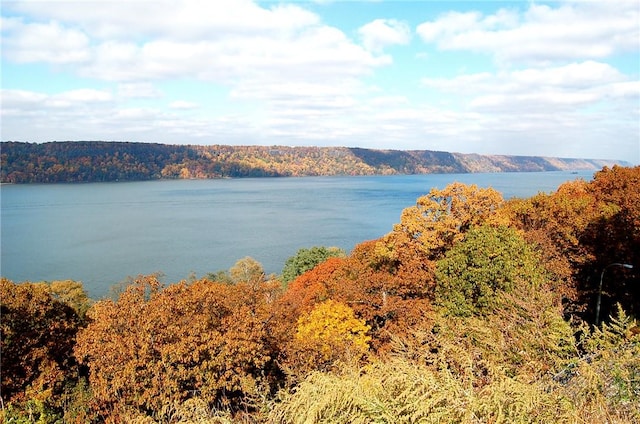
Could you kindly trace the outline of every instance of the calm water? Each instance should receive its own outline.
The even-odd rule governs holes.
[[[229,268],[240,258],[250,256],[261,262],[268,273],[280,273],[285,261],[300,248],[319,245],[340,247],[348,251],[361,241],[377,238],[390,231],[403,209],[414,204],[417,197],[427,193],[433,187],[441,188],[454,181],[495,188],[507,198],[530,196],[540,191],[549,192],[565,181],[581,177],[589,181],[594,173],[547,172],[533,173],[352,177],[325,177],[262,179],[154,181],[150,182],[1,186],[1,275],[15,281],[33,281],[67,279],[81,280],[92,297],[105,296],[110,286],[130,276],[158,272],[165,273],[164,282],[176,282],[194,273],[198,276]]]

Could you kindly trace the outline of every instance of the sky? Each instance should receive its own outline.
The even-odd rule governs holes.
[[[334,146],[623,160],[640,164],[640,0],[556,1],[329,1],[169,0],[1,1],[1,137],[3,141],[103,140],[195,144]]]

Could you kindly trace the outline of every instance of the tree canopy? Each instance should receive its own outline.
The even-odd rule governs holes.
[[[3,422],[80,423],[197,423],[242,422],[262,423],[379,422],[554,422],[565,423],[640,422],[640,327],[637,322],[640,210],[640,168],[614,168],[599,171],[592,181],[571,181],[552,192],[505,202],[495,190],[456,183],[441,189],[434,189],[403,211],[398,222],[386,236],[357,244],[350,253],[327,248],[300,249],[285,265],[287,277],[266,276],[261,264],[251,257],[241,258],[227,271],[164,285],[155,274],[134,278],[111,299],[91,301],[78,281],[42,283],[0,281],[2,386]],[[594,323],[595,298],[602,296],[602,322]],[[606,277],[603,292],[596,291],[601,277]],[[627,263],[634,268],[610,265]]]
[[[346,256],[346,252],[342,249],[335,247],[314,246],[308,249],[304,248],[299,249],[295,255],[287,259],[283,268],[281,278],[284,285],[288,284],[303,273],[312,269],[317,265],[332,257],[342,257]]]
[[[548,278],[534,251],[516,231],[507,227],[493,227],[485,225],[470,230],[461,241],[450,249],[442,259],[437,262],[435,299],[436,304],[444,306],[449,314],[463,316],[492,313],[499,299],[525,285],[537,288],[548,282]]]
[[[130,408],[141,412],[146,411],[158,418],[166,406],[180,403],[192,397],[207,399],[210,404],[226,404],[235,408],[241,406],[233,399],[256,394],[265,382],[265,370],[270,366],[271,356],[268,346],[266,321],[268,314],[266,300],[271,289],[268,285],[250,285],[243,282],[233,286],[201,280],[188,284],[183,283],[164,287],[153,277],[142,277],[125,291],[116,302],[109,300],[96,303],[90,313],[92,321],[79,335],[75,351],[78,358],[91,369],[90,381],[94,397],[102,413],[111,414],[119,408]]]

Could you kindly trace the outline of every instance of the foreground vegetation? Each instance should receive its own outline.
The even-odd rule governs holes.
[[[628,423],[640,421],[640,328],[635,318],[639,312],[640,218],[640,168],[604,168],[590,181],[565,182],[556,192],[505,202],[497,191],[455,183],[441,190],[433,190],[403,211],[398,224],[383,238],[362,243],[349,253],[323,248],[302,249],[286,263],[283,277],[266,276],[260,264],[250,258],[242,259],[228,271],[209,274],[201,279],[164,285],[154,276],[141,276],[110,299],[91,302],[79,282],[13,283],[3,278],[0,284],[2,345],[2,414],[5,422],[130,423],[451,423]],[[601,297],[601,323],[595,326],[596,298]],[[612,264],[634,264],[633,270]]]

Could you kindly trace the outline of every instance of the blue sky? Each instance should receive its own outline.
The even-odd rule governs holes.
[[[436,150],[469,153],[620,159],[640,164],[640,0],[581,1],[347,1],[152,0],[42,1],[3,1],[1,15],[2,67],[1,140],[40,142],[56,140],[113,140],[186,144],[303,145]]]

